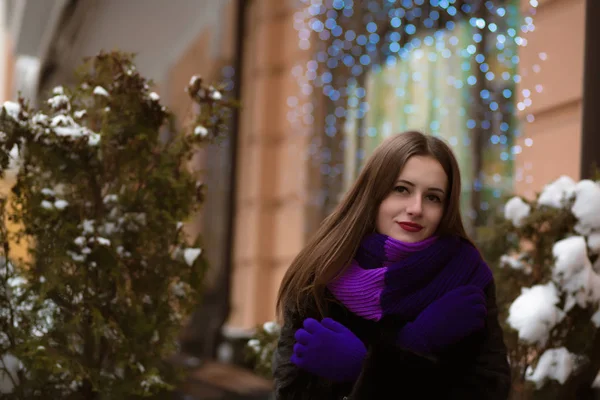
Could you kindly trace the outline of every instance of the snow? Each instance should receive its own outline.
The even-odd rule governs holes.
[[[594,303],[600,300],[600,277],[593,271],[592,266],[587,254],[587,250],[585,238],[581,236],[573,236],[555,243],[552,252],[556,260],[552,270],[553,281],[567,294],[565,309],[566,312],[575,304],[585,307],[589,303]]]
[[[95,239],[98,244],[105,246],[110,246],[111,242],[110,240],[102,237],[96,237]]]
[[[110,235],[112,234],[117,230],[117,226],[115,223],[111,222],[105,222],[103,226],[100,227],[103,234]]]
[[[82,247],[87,243],[87,239],[83,236],[78,236],[74,241],[75,244],[81,247]]]
[[[588,245],[592,253],[597,254],[595,253],[600,253],[600,232],[596,232],[591,234],[587,237]]]
[[[212,94],[211,96],[213,100],[217,100],[217,101],[222,99],[222,95],[219,91],[215,90]]]
[[[147,218],[145,213],[131,213],[131,214],[136,222],[141,225],[144,226],[147,224]]]
[[[88,144],[91,146],[96,146],[100,140],[100,135],[94,132],[89,129],[78,124],[69,116],[63,115],[62,114],[54,117],[51,121],[51,126],[57,136],[68,137],[75,139],[86,136],[88,137]]]
[[[600,327],[600,309],[599,309],[592,315],[591,320],[592,322],[597,328]]]
[[[77,126],[73,125],[75,126],[62,127],[58,127],[54,128],[54,132],[59,136],[80,137],[84,136],[85,135],[85,131],[82,127],[77,125]]]
[[[526,263],[521,260],[518,256],[515,256],[507,255],[506,254],[501,256],[500,261],[500,265],[503,266],[508,266],[513,269],[518,270],[523,270],[527,273],[529,273],[530,269]]]
[[[1,356],[0,361],[0,393],[4,394],[8,394],[13,392],[14,388],[13,379],[18,385],[19,381],[17,372],[23,368],[21,361],[11,354],[8,353]]]
[[[94,233],[95,229],[94,226],[95,222],[96,221],[87,219],[82,222],[82,226],[84,233]]]
[[[7,101],[3,103],[3,106],[9,116],[16,120],[18,119],[19,114],[21,110],[21,108],[19,104],[11,101]]]
[[[93,91],[93,94],[101,96],[108,97],[109,95],[108,91],[101,86],[96,86]]]
[[[57,109],[63,106],[68,105],[69,105],[69,99],[66,95],[62,94],[59,94],[47,100],[47,102],[53,109]]]
[[[529,367],[526,373],[526,379],[534,383],[538,389],[542,387],[547,380],[555,380],[562,384],[564,384],[576,367],[578,358],[575,354],[571,353],[564,347],[561,347],[547,350],[541,356],[535,369]]]
[[[600,372],[599,372],[592,384],[592,388],[599,389],[600,387]]]
[[[137,362],[136,366],[137,366],[140,372],[143,373],[145,372],[145,367],[139,362]],[[157,333],[156,330],[155,333]]]
[[[62,210],[66,208],[69,204],[67,201],[61,199],[54,201],[54,207],[59,210]]]
[[[525,202],[524,202],[522,198],[515,196],[508,201],[505,205],[504,210],[504,215],[505,219],[510,220],[514,226],[518,227],[522,226],[523,220],[530,214],[531,210],[531,206]]]
[[[276,334],[280,331],[280,327],[276,322],[272,321],[269,321],[263,324],[263,330],[269,334]]]
[[[576,199],[571,209],[574,216],[578,219],[578,223],[575,229],[579,234],[588,234],[594,230],[600,229],[600,186],[592,180],[582,180],[575,185],[574,192],[576,196]]]
[[[74,122],[71,117],[68,116],[63,114],[60,114],[53,117],[50,124],[53,128],[54,127],[61,125],[66,125],[68,126],[74,124]]]
[[[164,381],[157,375],[152,375],[147,378],[141,382],[141,385],[145,390],[149,390],[151,386],[160,385],[164,385]]]
[[[195,127],[194,132],[195,135],[198,135],[202,137],[206,137],[208,134],[208,129],[201,125],[199,125]]]
[[[151,92],[149,95],[150,99],[154,101],[158,101],[160,100],[160,96],[155,92]]]
[[[574,269],[588,261],[585,238],[581,236],[573,236],[556,242],[553,248],[553,254],[556,258],[556,269],[561,270]]]
[[[118,200],[118,195],[114,194],[109,194],[111,195],[106,195],[103,200],[103,203],[106,204],[110,203],[111,202],[117,202]]]
[[[574,180],[567,176],[563,175],[553,182],[545,186],[537,201],[539,205],[543,205],[555,208],[559,208],[563,207],[565,202],[574,194],[576,184]]]
[[[544,345],[548,338],[550,330],[563,319],[564,313],[555,305],[559,303],[559,294],[557,289],[552,281],[544,285],[536,285],[530,288],[522,288],[521,295],[511,304],[507,321],[511,327],[518,331],[520,340],[530,343],[538,343]]]
[[[41,203],[42,208],[46,209],[48,210],[53,209],[53,203],[50,202],[46,200],[43,200]]]
[[[194,86],[197,81],[202,78],[198,75],[193,75],[190,79],[189,86]]]
[[[185,283],[180,281],[180,282],[173,283],[171,287],[171,291],[174,296],[181,297],[185,297],[186,293],[186,287],[188,287],[189,286]]]
[[[256,339],[252,339],[247,342],[247,343],[250,348],[255,352],[257,353],[260,352],[261,348],[260,347],[260,341]]]
[[[76,138],[87,136],[88,138],[88,144],[91,146],[95,146],[99,143],[100,139],[100,135],[93,132],[84,127],[77,125],[66,127],[58,127],[54,128],[54,131],[58,136]]]
[[[32,123],[37,125],[40,124],[46,123],[48,119],[48,116],[42,113],[37,112],[32,118]]]
[[[192,266],[195,261],[200,255],[202,251],[202,249],[198,248],[186,248],[184,251],[184,258],[188,266]]]
[[[52,93],[55,95],[63,95],[64,93],[64,87],[62,86],[57,86],[53,89]]]
[[[80,119],[84,117],[87,113],[87,111],[85,110],[79,110],[74,112],[74,116],[76,119]]]
[[[81,262],[85,261],[85,256],[83,255],[78,254],[68,251],[68,255],[73,259],[73,261],[77,262]]]
[[[101,139],[101,137],[99,134],[95,133],[92,132],[88,139],[88,144],[91,146],[97,146],[99,143]]]
[[[78,293],[73,296],[72,300],[74,304],[81,304],[83,301],[83,295],[82,293]]]
[[[15,144],[11,149],[11,150],[9,153],[10,158],[14,160],[18,159],[19,155],[19,149],[18,145]]]
[[[551,267],[552,281],[546,284],[522,289],[521,295],[511,304],[507,321],[518,333],[521,340],[528,343],[545,345],[551,331],[575,305],[585,308],[591,308],[595,312],[590,321],[600,328],[600,258],[592,265],[588,252],[597,256],[600,252],[600,184],[591,180],[583,180],[576,182],[568,176],[562,176],[553,182],[545,186],[537,201],[537,205],[558,208],[570,207],[570,211],[577,220],[574,231],[579,235],[567,237],[553,244],[552,253],[555,262]],[[568,365],[569,358],[562,352],[555,353],[549,352],[542,357],[536,371],[531,371],[531,379],[540,385],[547,378],[560,380],[569,373],[555,366],[561,363]],[[504,216],[517,227],[521,226],[531,211],[531,207],[519,197],[513,197],[505,205]],[[501,265],[527,271],[528,263],[517,256],[505,255],[501,257]],[[565,301],[559,310],[557,306],[561,298]]]
[[[55,192],[51,189],[47,188],[43,188],[41,191],[42,194],[46,196],[55,196]]]
[[[119,255],[123,255],[124,251],[125,251],[123,246],[118,246],[116,249],[117,254]]]
[[[15,144],[9,153],[10,160],[9,161],[8,171],[9,170],[17,173],[20,168],[19,145]]]

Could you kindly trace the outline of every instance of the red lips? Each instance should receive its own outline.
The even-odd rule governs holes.
[[[411,232],[418,232],[423,229],[423,226],[420,225],[415,223],[409,222],[399,222],[400,227],[406,231]]]

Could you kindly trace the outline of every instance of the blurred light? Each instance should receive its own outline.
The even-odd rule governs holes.
[[[512,145],[513,139],[521,134],[512,114],[532,107],[532,92],[543,92],[543,85],[533,83],[531,90],[520,88],[523,100],[517,103],[514,86],[522,81],[517,69],[519,62],[518,47],[527,45],[526,33],[534,31],[533,12],[518,19],[513,5],[497,6],[500,2],[481,0],[490,18],[475,17],[476,8],[467,2],[452,0],[366,0],[361,27],[353,29],[348,18],[355,16],[353,7],[363,7],[363,3],[356,0],[301,0],[308,7],[295,13],[293,23],[298,35],[300,49],[313,49],[312,62],[292,68],[291,73],[298,81],[298,96],[308,96],[303,105],[295,95],[285,99],[294,112],[288,112],[288,120],[315,124],[311,95],[314,87],[336,103],[327,121],[333,124],[324,133],[329,136],[341,135],[337,130],[342,119],[357,120],[365,118],[371,100],[363,87],[357,87],[358,77],[382,76],[391,89],[391,95],[402,99],[399,108],[407,114],[423,113],[423,100],[415,100],[414,90],[418,89],[433,111],[425,126],[434,134],[443,135],[449,112],[455,112],[469,129],[481,128],[491,132],[490,143],[505,146],[495,149],[495,156],[508,163],[523,150],[519,145]],[[386,130],[377,125],[360,129],[359,135],[381,136],[398,127],[390,125]],[[471,146],[470,131],[464,136],[451,136],[448,140],[452,146]],[[339,176],[344,170],[338,165],[324,165],[321,171],[328,176]],[[454,30],[462,21],[473,27],[468,35]],[[311,154],[320,154],[326,147],[313,142]],[[432,87],[430,79],[449,84],[449,88]],[[234,71],[222,69],[222,74],[227,80],[234,76]],[[549,57],[545,52],[538,52],[540,63]],[[483,181],[475,181],[475,190],[483,190]],[[491,178],[497,183],[503,180],[500,172]],[[357,159],[368,156],[362,148],[356,155]],[[530,137],[520,144],[526,147],[533,145]],[[534,116],[530,113],[525,116],[526,122],[534,122]],[[529,5],[536,8],[540,0],[528,0]],[[531,68],[536,74],[542,68],[535,63]],[[493,207],[482,201],[480,208],[485,209]],[[391,31],[380,37],[384,27],[389,27]],[[500,196],[501,190],[494,190],[494,196]],[[338,79],[341,70],[346,79]],[[461,12],[461,19],[451,18]],[[484,50],[481,45],[485,40],[487,44]],[[480,115],[477,120],[469,115]]]

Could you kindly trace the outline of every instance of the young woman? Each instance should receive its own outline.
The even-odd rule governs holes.
[[[374,151],[351,190],[292,263],[281,284],[277,307],[284,324],[273,362],[276,399],[352,399],[507,399],[510,387],[510,375],[503,335],[497,319],[494,282],[491,272],[465,232],[459,209],[461,186],[458,165],[450,148],[440,139],[417,132],[407,132],[389,138]]]

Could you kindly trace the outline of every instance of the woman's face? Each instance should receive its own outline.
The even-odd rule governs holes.
[[[379,207],[376,223],[376,228],[378,232],[398,240],[410,243],[418,242],[428,238],[435,233],[443,216],[446,196],[448,189],[448,178],[441,164],[434,158],[427,156],[413,156],[408,160],[397,179],[393,189],[390,193],[382,202]]]

